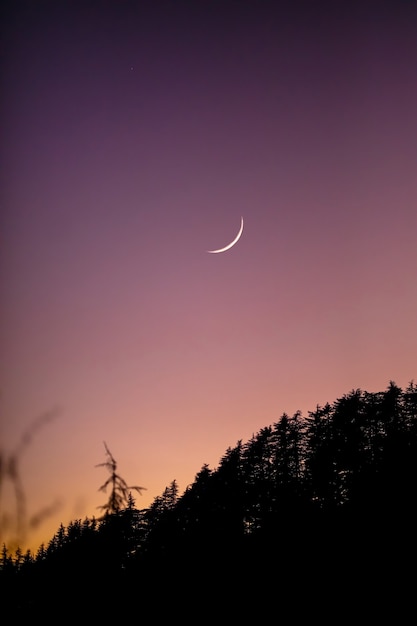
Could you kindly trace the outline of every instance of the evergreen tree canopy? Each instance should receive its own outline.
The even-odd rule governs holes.
[[[93,583],[111,591],[111,598],[120,613],[130,593],[139,594],[146,606],[153,606],[149,599],[157,588],[167,609],[165,617],[172,617],[179,593],[190,594],[204,603],[209,595],[217,607],[221,598],[232,611],[245,600],[259,612],[265,603],[277,603],[276,611],[294,610],[294,602],[307,599],[310,612],[315,604],[330,607],[329,597],[336,598],[343,610],[359,606],[359,598],[367,598],[369,611],[375,611],[375,603],[390,598],[403,606],[416,581],[411,567],[417,556],[414,526],[417,479],[417,388],[412,381],[404,391],[391,382],[384,392],[372,393],[356,389],[302,417],[300,411],[291,416],[284,413],[277,422],[260,430],[248,441],[228,448],[215,469],[204,465],[181,495],[174,479],[147,509],[137,509],[131,490],[142,491],[142,487],[130,487],[117,473],[116,461],[105,444],[107,460],[102,464],[111,474],[100,490],[112,489],[101,519],[72,520],[67,527],[61,525],[46,547],[43,543],[34,556],[17,550],[13,556],[4,544],[0,564],[0,581],[14,597],[21,614],[32,615],[41,589],[49,588],[55,600],[63,602],[69,589],[80,611],[80,602],[96,607],[101,603],[90,594]]]

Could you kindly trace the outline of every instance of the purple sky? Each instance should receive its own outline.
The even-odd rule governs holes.
[[[40,431],[20,459],[29,514],[58,501],[61,508],[29,537],[36,544],[48,540],[61,522],[94,514],[106,496],[96,491],[106,477],[103,469],[93,467],[104,460],[104,439],[118,462],[120,473],[128,482],[148,487],[136,504],[145,507],[175,478],[182,492],[205,462],[215,468],[226,449],[277,420],[283,412],[307,412],[356,388],[380,392],[393,380],[404,388],[417,375],[417,9],[413,2],[307,3],[237,2],[154,2],[11,3],[3,18],[1,194],[1,450],[9,456],[27,427],[44,411],[59,406],[59,417]],[[229,251],[213,256],[205,251],[226,245],[238,232],[242,215],[245,226],[241,240]],[[2,507],[13,513],[11,484],[4,489]]]

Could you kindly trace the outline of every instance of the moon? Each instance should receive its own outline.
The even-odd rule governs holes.
[[[213,254],[221,253],[226,251],[233,247],[238,241],[240,238],[242,234],[243,230],[243,217],[241,217],[241,223],[239,231],[236,237],[229,244],[222,248],[214,250],[209,250],[206,252]]]

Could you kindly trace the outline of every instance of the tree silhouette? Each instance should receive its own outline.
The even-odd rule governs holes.
[[[104,511],[104,517],[108,515],[120,513],[118,512],[127,507],[129,503],[129,497],[131,490],[136,490],[140,495],[145,488],[138,486],[129,486],[123,478],[116,472],[117,468],[117,463],[107,446],[104,441],[104,446],[106,451],[107,459],[104,463],[96,465],[96,467],[104,467],[109,471],[110,475],[103,485],[98,489],[101,491],[106,492],[110,484],[111,488],[108,501],[104,505],[100,505],[98,508]]]
[[[5,545],[0,559],[0,577],[8,589],[16,591],[16,606],[30,618],[37,605],[36,587],[48,590],[61,607],[70,591],[75,618],[86,604],[97,609],[97,597],[90,594],[91,585],[112,589],[106,606],[129,609],[125,601],[140,589],[143,610],[153,608],[155,588],[162,599],[157,614],[171,620],[182,615],[176,599],[183,592],[197,604],[207,603],[236,621],[238,608],[252,609],[261,622],[261,610],[285,613],[303,605],[310,610],[329,611],[333,605],[362,612],[364,600],[375,618],[379,602],[389,600],[398,609],[414,596],[415,578],[410,568],[417,558],[417,545],[413,526],[417,468],[417,389],[412,382],[404,392],[392,382],[384,392],[370,393],[357,389],[303,417],[298,411],[291,417],[284,413],[276,423],[263,429],[244,444],[240,441],[228,448],[214,471],[205,464],[181,496],[175,479],[147,509],[138,510],[131,490],[142,492],[142,487],[131,487],[117,474],[117,464],[105,443],[106,461],[100,465],[110,473],[100,490],[111,490],[101,519],[72,520],[66,529],[62,524],[47,546],[42,545],[34,557],[17,551],[13,559]]]

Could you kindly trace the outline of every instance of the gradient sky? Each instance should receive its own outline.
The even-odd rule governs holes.
[[[11,3],[3,18],[1,194],[1,450],[9,457],[34,419],[57,406],[58,418],[42,427],[19,459],[29,514],[55,503],[60,507],[30,537],[30,546],[50,539],[60,523],[95,514],[107,496],[97,490],[107,477],[105,470],[94,466],[105,460],[105,440],[128,483],[146,487],[136,506],[145,508],[175,478],[182,493],[205,462],[215,469],[226,449],[278,420],[282,413],[311,410],[356,388],[380,392],[393,380],[403,388],[417,376],[417,10],[413,2],[308,3],[227,1],[153,2]],[[206,253],[233,240],[244,216],[244,235],[230,251],[215,255]],[[13,511],[11,484],[5,486],[1,506]]]

